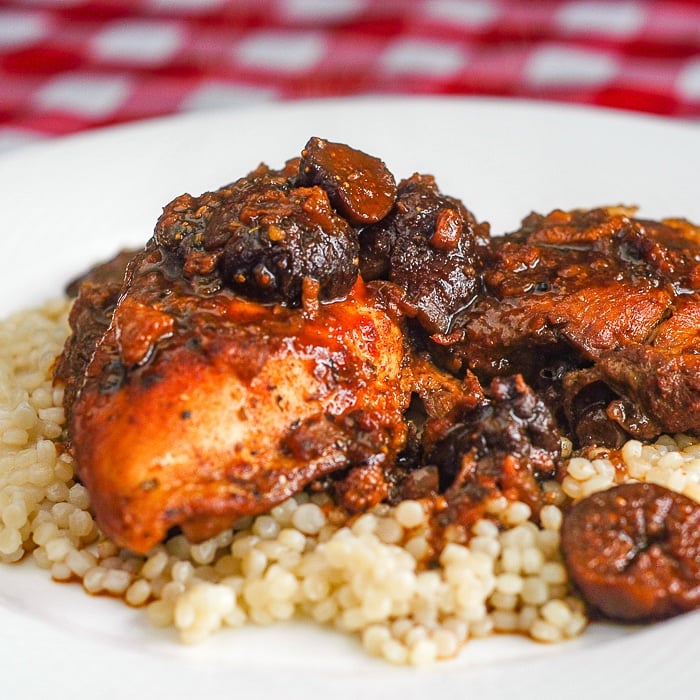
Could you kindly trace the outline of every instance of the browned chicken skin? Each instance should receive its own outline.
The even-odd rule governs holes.
[[[196,540],[211,536],[242,515],[262,512],[299,490],[319,475],[357,464],[379,464],[392,460],[405,439],[402,413],[409,399],[399,382],[404,342],[399,326],[373,302],[360,281],[343,303],[322,305],[312,319],[302,310],[260,305],[223,293],[201,300],[147,306],[125,297],[117,308],[112,326],[99,345],[72,413],[73,448],[82,480],[91,492],[93,506],[104,529],[119,543],[142,553],[164,538],[170,526],[179,525]],[[159,344],[149,361],[139,365],[136,361],[154,341]]]
[[[416,174],[398,183],[380,160],[346,146],[312,138],[298,157],[276,171],[262,165],[242,179],[199,197],[184,194],[167,205],[147,246],[84,279],[71,315],[73,333],[57,366],[57,377],[67,385],[68,441],[100,526],[117,544],[144,553],[178,527],[194,541],[210,537],[245,515],[261,513],[302,489],[325,490],[348,511],[362,511],[380,501],[423,498],[433,523],[432,552],[437,557],[446,528],[461,528],[465,538],[493,494],[528,503],[535,519],[547,498],[541,482],[555,477],[561,464],[561,435],[569,436],[576,446],[618,446],[630,436],[648,440],[664,432],[700,431],[700,231],[685,221],[649,222],[622,208],[529,215],[517,232],[496,238],[457,200],[442,194],[432,176]],[[569,543],[568,559],[586,568],[588,553]]]

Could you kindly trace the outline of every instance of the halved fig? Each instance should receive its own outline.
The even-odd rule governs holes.
[[[606,617],[620,621],[637,622],[664,619],[700,606],[700,504],[683,495],[652,483],[628,483],[594,494],[575,504],[568,512],[563,521],[561,546],[570,577],[588,603]]]
[[[397,189],[394,177],[382,160],[344,144],[330,142],[313,136],[303,149],[299,172],[298,184],[306,186],[318,185],[326,191],[333,206],[351,224],[359,226],[379,221],[389,213],[395,201]]]

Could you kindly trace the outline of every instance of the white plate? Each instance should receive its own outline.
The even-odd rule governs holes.
[[[491,100],[398,98],[309,102],[175,117],[108,130],[23,149],[0,160],[1,251],[0,260],[0,316],[56,295],[69,277],[125,245],[142,244],[148,237],[163,204],[182,192],[201,193],[244,175],[262,160],[275,167],[297,154],[311,134],[346,142],[383,158],[399,178],[417,171],[435,174],[443,192],[459,197],[497,233],[513,229],[530,210],[636,203],[650,217],[683,216],[700,222],[700,128],[640,116],[549,105]],[[428,669],[397,669],[368,658],[353,639],[302,624],[224,632],[197,647],[182,647],[171,634],[149,628],[142,613],[110,599],[89,597],[77,586],[56,584],[30,564],[0,567],[0,692],[3,698],[91,694],[107,699],[134,696],[213,698],[280,693],[286,698],[401,696],[405,698],[462,696],[494,698],[516,695],[522,700],[555,696],[570,698],[611,697],[696,696],[694,665],[700,650],[697,614],[635,632],[596,624],[578,641],[550,648],[520,638],[500,637],[470,643],[458,660]]]

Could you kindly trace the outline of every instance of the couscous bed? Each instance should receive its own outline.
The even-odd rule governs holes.
[[[61,389],[53,384],[52,369],[67,337],[68,300],[58,300],[14,315],[0,323],[0,555],[5,566],[29,557],[54,580],[79,582],[89,594],[108,594],[142,610],[154,625],[175,628],[182,642],[196,642],[224,627],[264,625],[300,616],[357,636],[367,652],[397,664],[421,665],[456,656],[467,641],[497,633],[524,634],[539,642],[559,642],[582,634],[588,623],[584,604],[572,591],[559,549],[562,509],[569,501],[625,481],[651,481],[698,499],[700,495],[700,444],[688,436],[663,437],[653,444],[627,441],[614,463],[606,455],[569,459],[564,480],[545,484],[551,496],[535,525],[527,504],[495,498],[486,507],[487,517],[475,523],[469,542],[452,542],[443,549],[436,568],[421,568],[427,545],[427,518],[420,501],[407,500],[394,507],[379,504],[363,515],[350,517],[322,494],[300,493],[259,516],[244,519],[212,539],[194,545],[178,534],[139,557],[114,545],[100,531],[91,515],[89,494],[75,477],[73,459],[63,448],[64,413]]]

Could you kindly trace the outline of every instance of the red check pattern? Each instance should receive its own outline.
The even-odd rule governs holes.
[[[691,119],[700,119],[700,3],[696,1],[645,0],[516,1],[505,0],[0,0],[0,150],[29,141],[158,115],[266,100],[377,94],[482,95],[549,100],[605,106]]]

